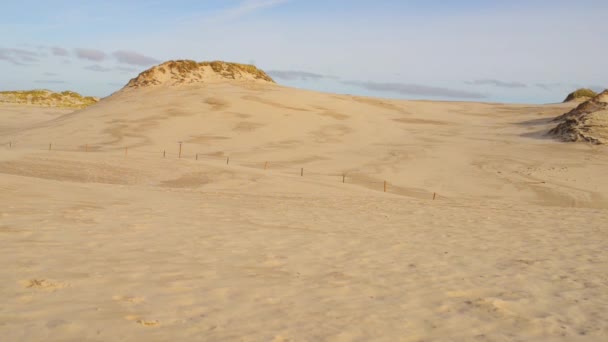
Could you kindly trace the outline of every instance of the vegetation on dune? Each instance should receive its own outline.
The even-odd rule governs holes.
[[[159,85],[166,81],[168,76],[173,84],[191,83],[204,80],[205,68],[208,67],[215,73],[224,78],[237,80],[238,79],[255,79],[275,83],[274,80],[263,71],[252,65],[225,62],[221,61],[202,62],[198,62],[191,60],[171,60],[149,69],[141,73],[135,78],[128,83],[127,87],[137,87],[155,85]]]
[[[90,96],[87,96],[83,98],[83,102],[88,105],[91,105],[96,103],[100,100],[98,98]]]
[[[89,106],[98,102],[98,98],[88,96],[84,97],[76,92],[70,91],[64,91],[60,93],[56,93],[49,90],[45,90],[37,89],[38,90],[18,91],[0,91],[0,102],[7,103],[29,104],[43,106],[78,108],[84,108]]]
[[[564,102],[567,102],[579,99],[591,98],[597,96],[598,94],[592,90],[590,89],[585,88],[581,88],[573,92],[568,95]]]
[[[184,74],[184,75],[198,70],[198,63],[192,60],[178,60],[176,61],[170,61],[166,63],[165,64],[171,69],[175,69],[177,70],[179,74]]]
[[[259,79],[274,83],[274,80],[263,71],[252,65],[235,63],[231,63],[219,61],[213,61],[211,62],[202,62],[198,64],[201,66],[210,66],[215,72],[220,74],[225,77],[235,79],[237,73],[245,73],[253,75],[254,79]]]

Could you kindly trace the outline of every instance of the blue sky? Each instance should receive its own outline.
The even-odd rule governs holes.
[[[541,103],[558,102],[576,87],[608,88],[608,69],[604,66],[608,51],[608,26],[604,20],[608,15],[608,1],[518,0],[502,1],[372,0],[257,0],[91,1],[56,0],[52,1],[27,1],[3,3],[0,13],[0,58],[1,90],[44,88],[56,90],[71,89],[87,95],[106,96],[119,89],[138,73],[159,62],[171,59],[222,60],[254,64],[267,71],[281,84],[323,91],[397,98]]]

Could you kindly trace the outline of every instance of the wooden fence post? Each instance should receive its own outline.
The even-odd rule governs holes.
[[[345,174],[343,174],[342,177],[342,182],[345,183]]]
[[[301,176],[303,176],[304,170],[305,169],[301,168]]]
[[[9,141],[9,149],[12,148],[12,141]]]
[[[182,152],[182,142],[179,142],[179,151],[178,158],[182,159],[181,158]]]
[[[388,182],[384,181],[384,192],[387,192],[387,183]]]
[[[195,159],[196,160],[198,160],[198,154],[197,152]]]
[[[437,199],[436,198],[436,194],[434,191],[433,196],[433,200]]]
[[[269,162],[265,162],[264,169],[265,171],[267,169],[268,163]]]
[[[229,157],[227,157],[227,161],[226,164],[229,165]]]
[[[52,147],[52,143],[49,143],[49,147],[48,150],[51,151]]]

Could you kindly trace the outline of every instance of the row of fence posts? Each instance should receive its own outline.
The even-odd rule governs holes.
[[[179,142],[179,147],[178,158],[181,159],[182,155],[182,142]],[[388,182],[384,180],[383,185],[383,190],[385,193],[388,192]],[[264,170],[268,169],[269,162],[267,160],[264,164]],[[128,147],[125,147],[124,153],[126,159],[128,155]],[[342,183],[345,183],[346,179],[346,174],[342,174]],[[304,168],[300,168],[300,176],[303,177],[304,175]],[[8,141],[9,148],[13,148],[13,141]],[[89,152],[89,148],[88,144],[85,144],[85,152]],[[230,159],[229,157],[226,157],[226,165],[229,165]],[[50,152],[52,149],[52,143],[49,143],[48,148]],[[437,195],[434,191],[432,199],[436,200]],[[163,158],[166,158],[166,150],[163,150]],[[198,160],[198,152],[195,156],[195,160]]]

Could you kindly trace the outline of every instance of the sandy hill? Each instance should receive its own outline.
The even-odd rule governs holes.
[[[569,94],[568,95],[564,101],[565,102],[583,102],[588,100],[598,95],[597,94],[596,92],[590,89],[585,88],[581,88]]]
[[[392,190],[413,196],[426,197],[436,189],[448,195],[464,196],[523,197],[517,182],[504,184],[500,179],[492,178],[480,183],[489,172],[505,172],[501,158],[487,156],[503,153],[504,159],[519,159],[517,149],[500,147],[519,143],[542,160],[547,148],[522,137],[543,128],[532,119],[547,118],[571,108],[571,104],[544,106],[527,106],[456,102],[400,101],[321,93],[284,87],[276,84],[261,71],[244,66],[222,62],[200,63],[183,61],[164,63],[142,73],[123,89],[96,105],[49,121],[36,123],[22,129],[11,138],[26,146],[53,144],[97,151],[120,151],[127,146],[133,155],[136,150],[177,152],[178,142],[182,142],[183,152],[193,159],[194,155],[224,157],[259,165],[267,162],[334,174],[357,173],[374,183],[388,180],[393,183]],[[507,167],[521,180],[536,181],[543,172],[552,172],[531,161],[512,163]],[[572,192],[554,188],[551,201],[572,202]],[[539,200],[538,192],[528,188],[526,196],[532,201]],[[453,172],[459,175],[459,182],[448,181]],[[502,191],[499,195],[490,190],[499,184]],[[529,119],[535,124],[516,125]],[[483,140],[495,143],[480,144]]]
[[[220,80],[224,79],[239,80],[253,80],[274,83],[274,81],[264,72],[251,65],[225,62],[221,61],[203,62],[197,62],[190,60],[178,60],[176,61],[169,61],[149,69],[143,72],[133,79],[127,84],[126,88],[137,88],[146,86],[187,84]]]
[[[572,110],[554,119],[560,122],[556,127],[550,130],[550,134],[556,136],[564,141],[584,141],[599,144],[604,144],[608,143],[608,90],[606,90],[589,100],[582,103]]]
[[[573,103],[536,106],[459,102],[402,101],[321,93],[283,87],[240,70],[224,76],[196,62],[191,72],[154,68],[122,90],[78,112],[30,106],[0,105],[0,335],[6,341],[116,341],[187,341],[205,339],[215,341],[604,341],[607,333],[608,211],[608,147],[585,144],[565,144],[545,137],[554,117],[575,107]]]
[[[31,90],[27,91],[0,91],[0,103],[26,104],[49,107],[76,108],[84,108],[89,106],[98,102],[99,98],[87,96],[83,96],[73,91],[65,91],[58,93],[48,90]]]

